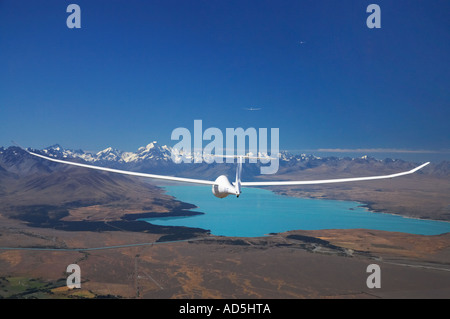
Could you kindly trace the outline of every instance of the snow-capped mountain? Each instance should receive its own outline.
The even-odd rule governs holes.
[[[136,152],[126,152],[110,147],[96,153],[86,151],[65,149],[58,144],[53,145],[43,149],[40,153],[57,158],[79,158],[92,163],[110,162],[127,163],[135,163],[144,161],[149,159],[167,161],[171,160],[171,148],[165,145],[161,146],[155,141],[147,145],[139,148]]]
[[[183,154],[190,159],[189,163],[177,163],[172,160],[172,147],[153,142],[138,148],[135,152],[123,151],[110,147],[98,152],[93,152],[67,149],[57,144],[38,150],[32,151],[51,157],[63,159],[72,159],[89,163],[94,165],[133,171],[184,177],[214,179],[221,175],[234,176],[236,168],[235,164],[224,160],[223,164],[203,161],[195,162],[196,157],[201,159],[201,153]],[[416,164],[399,160],[386,159],[380,160],[367,156],[355,158],[321,157],[305,154],[292,154],[286,151],[281,151],[279,157],[279,169],[277,174],[289,176],[298,173],[300,178],[303,171],[318,168],[318,172],[326,172],[329,168],[334,177],[338,173],[353,175],[388,173],[414,168]],[[48,172],[61,169],[67,169],[67,167],[43,161],[29,155],[19,147],[12,146],[7,148],[0,147],[0,175],[7,172],[21,175],[44,171]],[[261,167],[269,163],[262,161],[254,163],[245,160],[243,170],[246,180],[250,181],[261,176]],[[448,161],[437,165],[433,165],[423,170],[447,177],[450,171]]]
[[[166,145],[160,146],[155,140],[144,147],[138,148],[137,153],[127,153],[127,159],[123,158],[125,162],[134,161],[139,161],[149,159],[169,161],[171,160],[172,148]]]
[[[138,148],[135,152],[123,151],[110,147],[98,152],[91,152],[87,151],[66,149],[58,144],[53,145],[40,150],[33,150],[36,152],[51,157],[63,159],[79,159],[94,165],[127,170],[165,174],[184,175],[185,177],[194,176],[202,176],[206,178],[216,178],[217,173],[234,175],[235,165],[230,161],[224,159],[222,164],[217,164],[214,159],[208,158],[202,159],[202,152],[195,152],[188,154],[181,154],[183,159],[187,158],[189,163],[196,163],[194,166],[190,165],[185,162],[172,160],[172,154],[173,148],[166,145],[160,145],[156,140],[146,145]],[[279,153],[280,166],[291,167],[300,165],[305,168],[315,166],[321,164],[313,161],[318,157],[304,154],[298,155],[294,155],[285,151]],[[269,164],[270,156],[266,154],[258,153],[257,156],[261,158],[269,158],[267,161],[262,160],[254,161],[245,160],[244,165],[245,174],[251,177],[260,175],[260,167]],[[253,158],[254,154],[249,153]]]
[[[43,149],[40,153],[57,158],[79,158],[92,163],[107,162],[130,163],[138,163],[146,160],[167,161],[165,162],[172,161],[172,154],[173,148],[166,145],[160,145],[157,141],[153,141],[145,146],[139,147],[136,152],[129,152],[123,151],[110,147],[96,153],[79,150],[75,150],[65,149],[58,144],[53,145]],[[304,154],[298,155],[294,155],[285,151],[281,151],[279,157],[281,161],[285,161],[287,162],[292,160],[299,161],[305,161],[317,158],[313,155],[308,155]],[[181,154],[195,163],[198,158],[201,163],[202,153],[200,152],[195,152],[188,154]],[[270,159],[270,156],[259,152],[257,155],[251,153],[247,154],[252,157],[253,156]]]

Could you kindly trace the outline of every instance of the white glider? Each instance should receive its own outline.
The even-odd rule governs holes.
[[[225,175],[221,175],[214,181],[186,178],[151,174],[128,171],[121,170],[73,162],[53,158],[38,154],[24,149],[24,150],[30,154],[50,161],[82,167],[116,173],[142,177],[179,182],[200,184],[207,185],[212,185],[212,191],[215,196],[219,198],[223,198],[229,195],[234,195],[238,197],[241,193],[241,187],[250,186],[281,186],[304,185],[350,182],[393,178],[414,173],[429,164],[428,162],[408,171],[388,175],[337,179],[302,181],[275,181],[253,182],[241,182],[242,160],[245,156],[238,156],[238,163],[236,171],[236,178],[234,183],[232,184]]]

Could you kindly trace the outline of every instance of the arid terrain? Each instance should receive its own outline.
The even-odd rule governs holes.
[[[259,238],[231,238],[206,236],[178,242],[157,242],[158,236],[152,234],[131,232],[69,232],[47,229],[33,229],[2,223],[1,245],[10,244],[12,239],[19,246],[31,245],[35,247],[63,244],[68,248],[51,250],[15,249],[0,251],[1,287],[1,297],[38,298],[198,298],[272,298],[276,299],[307,298],[450,298],[450,235],[424,236],[362,230],[308,231],[296,231]],[[69,274],[65,272],[67,265],[77,263],[81,269],[81,289],[68,290],[65,280]],[[381,267],[381,288],[369,289],[366,284],[367,276],[367,266],[375,263]]]
[[[21,175],[7,170],[0,171],[0,298],[150,298],[154,299],[179,298],[195,299],[202,298],[272,298],[276,299],[323,298],[450,298],[450,233],[428,236],[360,229],[354,230],[323,230],[309,231],[297,230],[255,238],[213,237],[208,230],[179,227],[154,226],[136,219],[157,214],[178,215],[197,214],[193,205],[181,202],[167,195],[160,189],[143,180],[76,168],[40,169],[35,162],[30,171]],[[430,219],[449,220],[449,201],[450,185],[447,175],[442,177],[425,172],[421,174],[390,180],[386,183],[377,182],[318,187],[273,189],[285,195],[359,201],[372,210]],[[81,289],[68,289],[66,267],[71,264],[79,264],[81,271]],[[378,264],[381,270],[381,288],[368,288],[366,281],[369,275],[366,268],[371,264]],[[329,173],[323,166],[302,172],[302,178]],[[299,177],[288,171],[282,172],[287,179]]]

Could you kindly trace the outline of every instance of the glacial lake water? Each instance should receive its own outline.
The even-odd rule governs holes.
[[[355,229],[360,228],[401,232],[428,235],[435,235],[450,232],[450,222],[414,219],[391,214],[377,213],[371,212],[356,202],[332,200],[298,198],[279,195],[268,190],[255,188],[244,188],[240,197],[230,196],[223,199],[216,198],[212,193],[210,186],[200,186],[185,185],[181,186],[165,186],[167,193],[182,201],[196,205],[198,208],[192,209],[205,214],[188,217],[147,218],[143,219],[155,225],[195,227],[210,230],[213,235],[248,237],[256,237],[291,230],[346,229]]]

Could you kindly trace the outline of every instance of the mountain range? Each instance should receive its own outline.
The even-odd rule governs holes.
[[[67,149],[57,144],[38,150],[33,151],[50,157],[62,159],[70,159],[99,166],[150,173],[214,179],[218,176],[223,174],[233,177],[235,170],[235,164],[231,163],[174,163],[171,157],[172,147],[165,145],[159,145],[155,140],[145,146],[138,148],[136,152],[123,151],[110,147],[96,153],[87,151]],[[305,154],[294,154],[281,150],[279,158],[279,170],[277,176],[297,175],[303,171],[311,169],[326,168],[326,172],[333,172],[334,177],[355,176],[359,173],[386,173],[404,170],[412,168],[418,164],[407,162],[403,160],[386,158],[382,160],[367,156],[355,158],[321,157]],[[18,147],[11,146],[7,148],[0,147],[0,174],[11,173],[21,175],[27,175],[39,172],[50,172],[54,170],[63,169],[62,165],[49,162],[31,156]],[[271,175],[261,176],[260,168],[262,164],[258,161],[257,163],[244,163],[243,176],[246,180],[255,180],[259,178],[270,179]],[[424,169],[423,173],[441,176],[450,176],[450,162],[444,161],[440,163],[433,163]],[[194,153],[192,158],[201,157],[200,153]]]
[[[7,148],[0,147],[0,215],[18,218],[29,218],[29,211],[37,209],[45,212],[41,221],[52,220],[53,214],[56,220],[75,207],[97,207],[101,204],[109,219],[126,211],[138,212],[142,211],[163,212],[179,210],[184,204],[165,194],[163,189],[159,188],[161,182],[56,163],[30,155],[20,147],[11,146]],[[286,195],[314,198],[324,198],[356,201],[366,203],[372,210],[394,212],[413,217],[449,220],[450,216],[448,201],[448,194],[450,190],[450,161],[445,161],[438,163],[432,163],[414,174],[390,180],[327,185],[284,187],[272,188],[275,192]],[[191,178],[214,180],[221,175],[227,175],[231,181],[235,177],[236,163],[174,163],[171,158],[171,147],[152,142],[145,146],[138,148],[136,152],[125,152],[110,147],[96,153],[79,150],[70,150],[56,144],[34,152],[52,157],[118,169]],[[261,163],[245,163],[243,167],[242,180],[247,181],[270,180],[307,180],[380,175],[402,172],[416,167],[419,163],[413,163],[398,159],[377,159],[366,156],[358,158],[319,157],[305,154],[296,155],[281,151],[278,172],[273,175],[261,175],[260,170]],[[90,219],[100,216],[97,211]]]

